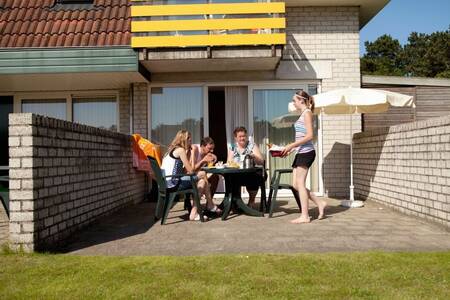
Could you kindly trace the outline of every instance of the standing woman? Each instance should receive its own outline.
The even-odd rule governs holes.
[[[290,222],[295,224],[304,223],[309,223],[310,221],[308,210],[309,198],[317,205],[319,212],[318,219],[322,219],[324,216],[324,210],[327,205],[325,201],[317,197],[306,188],[306,180],[309,169],[313,163],[316,155],[313,143],[313,121],[314,99],[304,91],[301,90],[296,92],[292,99],[294,105],[297,110],[300,111],[300,118],[294,123],[295,131],[295,142],[287,145],[281,154],[286,157],[292,150],[298,147],[292,166],[293,170],[293,186],[299,193],[301,205],[301,213],[300,217],[293,220]]]

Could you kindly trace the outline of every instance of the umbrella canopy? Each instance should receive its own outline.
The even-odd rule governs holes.
[[[378,113],[387,111],[390,106],[403,107],[414,107],[413,98],[412,96],[397,93],[383,90],[352,88],[345,88],[319,94],[313,96],[315,102],[316,112],[322,112],[326,114],[351,114],[355,113],[359,114],[366,113]]]
[[[378,113],[387,111],[390,106],[401,107],[414,107],[413,97],[408,95],[382,90],[355,88],[345,88],[319,94],[313,96],[315,104],[315,113],[336,114],[346,114],[350,115],[350,139],[352,142],[352,129],[351,114],[372,113]],[[363,201],[354,201],[353,170],[353,149],[351,141],[350,146],[350,188],[350,200],[343,201],[341,205],[348,207],[363,207]],[[296,108],[290,103],[289,112]]]

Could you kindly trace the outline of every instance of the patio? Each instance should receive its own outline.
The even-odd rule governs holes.
[[[8,236],[9,226],[9,222],[8,217],[4,208],[2,204],[0,202],[0,245],[1,247],[2,243],[6,241]]]
[[[348,209],[339,206],[339,200],[327,199],[329,206],[326,219],[308,224],[296,225],[288,223],[297,213],[295,201],[291,199],[280,199],[281,206],[271,219],[232,214],[227,221],[221,221],[219,217],[205,223],[185,221],[186,215],[180,202],[171,211],[166,225],[161,226],[159,222],[154,224],[152,220],[154,203],[143,203],[126,208],[110,216],[103,218],[85,230],[75,235],[64,251],[71,254],[92,255],[197,255],[243,253],[276,253],[321,252],[386,251],[450,251],[450,233],[443,227],[396,212],[378,203],[367,201],[364,208]],[[317,210],[313,207],[310,215],[317,215]]]

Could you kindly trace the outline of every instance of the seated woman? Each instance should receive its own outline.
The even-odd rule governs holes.
[[[179,130],[169,146],[167,152],[163,158],[161,169],[165,171],[166,176],[171,175],[176,175],[194,172],[194,168],[189,161],[187,152],[189,152],[191,148],[191,134],[185,130]],[[214,204],[210,195],[209,186],[206,179],[199,179],[197,182],[197,186],[200,198],[203,194],[207,201],[207,208],[213,208]],[[188,176],[184,177],[178,178],[167,178],[167,187],[172,188],[177,187],[181,189],[187,189],[191,187],[191,182]],[[189,218],[191,220],[200,220],[200,217],[198,213],[198,209],[194,202]]]
[[[252,142],[248,141],[247,131],[245,127],[238,127],[233,131],[235,143],[228,149],[228,161],[233,161],[239,164],[242,164],[245,157],[247,155],[251,156],[254,160],[256,165],[264,165],[264,159],[260,151],[258,146]],[[254,206],[256,195],[261,182],[263,174],[255,174],[251,175],[247,175],[242,177],[242,185],[246,187],[249,194],[249,199],[248,206]]]

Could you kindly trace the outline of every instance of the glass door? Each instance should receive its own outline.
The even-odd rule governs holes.
[[[270,174],[269,179],[275,169],[290,168],[295,154],[294,153],[285,158],[275,158],[269,156],[267,143],[270,143],[282,146],[292,142],[295,138],[295,132],[293,126],[299,115],[293,115],[288,113],[288,104],[291,100],[295,92],[300,89],[306,90],[310,95],[317,94],[317,85],[299,85],[294,88],[265,88],[255,88],[251,89],[253,105],[253,125],[254,139],[266,157],[267,164]],[[319,175],[318,168],[319,154],[310,170],[309,178],[306,183],[310,189],[315,192],[319,192]],[[318,132],[319,124],[317,116],[314,117],[314,144],[316,149],[316,153],[319,153],[318,148]],[[292,175],[285,175],[281,182],[292,184]]]
[[[203,87],[199,86],[192,86],[182,87],[151,87],[150,108],[151,106],[151,139],[161,145],[163,154],[179,130],[184,129],[189,131],[192,135],[192,143],[198,144],[203,136],[204,127],[203,108]]]

